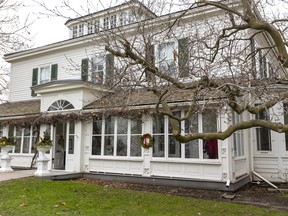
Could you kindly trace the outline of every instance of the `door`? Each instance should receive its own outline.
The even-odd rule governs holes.
[[[54,131],[55,129],[54,138],[54,148],[53,152],[54,156],[53,155],[54,161],[54,165],[53,167],[54,169],[65,170],[66,152],[66,123],[57,123],[55,126]]]

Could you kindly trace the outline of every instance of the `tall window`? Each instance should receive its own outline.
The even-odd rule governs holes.
[[[245,155],[244,154],[244,131],[242,130],[238,130],[233,134],[233,138],[234,156],[236,157]],[[232,123],[235,124],[239,123],[243,121],[243,114],[239,115],[235,112],[233,112],[232,115]]]
[[[167,42],[169,43],[164,43],[159,45],[159,51],[158,49],[159,55],[159,59],[158,57],[159,63],[159,69],[169,74],[170,75],[176,75],[177,70],[176,66],[176,62],[175,43],[173,42]]]
[[[153,157],[164,157],[165,155],[165,126],[167,123],[165,124],[165,117],[161,115],[158,115],[153,118],[153,135],[154,139],[153,150]]]
[[[75,134],[75,123],[74,121],[70,121],[69,124],[69,137],[68,142],[69,140],[68,147],[68,154],[74,154],[74,150]]]
[[[271,132],[269,129],[265,128],[257,127],[256,130],[257,146],[257,150],[260,151],[270,151],[272,150],[271,143]],[[265,110],[257,114],[256,115],[256,119],[269,120],[270,118],[269,114],[269,110]]]
[[[121,117],[113,117],[113,116],[102,120],[100,119],[93,121],[92,142],[92,155],[114,156],[129,157],[136,157],[141,156],[141,146],[139,143],[140,137],[142,133],[142,122],[137,120],[123,118]]]
[[[104,56],[98,56],[91,59],[91,80],[93,83],[97,83],[102,84],[103,82],[104,66]]]
[[[50,81],[51,72],[50,71],[50,66],[44,66],[46,67],[41,67],[40,70],[40,78],[39,83],[42,84]]]
[[[199,158],[199,140],[194,140],[187,143],[185,143],[185,158]],[[184,132],[185,134],[196,133],[199,131],[198,128],[198,115],[192,115],[189,119],[185,121],[185,127]]]
[[[3,135],[3,127],[4,126],[0,125],[0,137],[4,136]]]
[[[180,158],[181,156],[181,143],[174,138],[172,134],[172,127],[169,121],[168,128],[168,157],[175,158]],[[181,113],[179,110],[178,112],[174,112],[173,115],[179,118],[181,117]]]

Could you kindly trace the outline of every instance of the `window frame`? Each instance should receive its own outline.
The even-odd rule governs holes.
[[[266,128],[256,127],[255,128],[255,133],[256,151],[259,152],[268,152],[272,153],[273,149],[272,148],[271,130]],[[260,146],[264,143],[262,143],[262,139],[260,139],[260,137],[262,138],[264,137],[263,132],[267,133],[268,139],[268,151],[267,149],[263,149],[263,146]],[[267,114],[266,115],[269,119],[270,117],[270,112],[268,108],[267,110],[265,110],[260,113],[255,114],[255,119],[264,119],[260,116],[263,112],[263,115]],[[264,118],[266,117],[264,116],[263,116]],[[259,132],[259,136],[258,134]]]
[[[178,71],[177,64],[178,66],[177,54],[178,46],[176,42],[174,41],[169,41],[165,42],[158,44],[157,49],[157,58],[158,66],[159,70],[162,70],[172,76],[176,76],[178,75]],[[172,53],[171,54],[168,46],[171,45],[172,51]],[[169,56],[170,54],[170,58]]]
[[[106,69],[105,55],[104,54],[102,55],[97,55],[91,58],[90,63],[89,72],[90,70],[90,81],[92,81],[94,83],[100,84],[104,84],[106,80],[105,79],[106,71],[105,73]],[[99,66],[102,66],[102,70],[99,69]],[[99,80],[97,79],[95,78],[99,78]],[[95,75],[99,74],[98,75],[98,76]]]

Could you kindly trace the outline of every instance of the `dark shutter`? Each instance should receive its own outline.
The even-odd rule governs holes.
[[[81,68],[81,77],[82,81],[88,81],[88,64],[89,62],[87,57],[86,59],[82,59]]]
[[[114,56],[111,54],[107,54],[106,57],[106,84],[111,85],[113,84],[114,68]]]
[[[179,77],[189,77],[189,51],[188,42],[188,38],[183,38],[178,40],[178,65]]]
[[[252,60],[251,58],[252,64],[252,71],[254,72],[256,69],[256,60],[255,53],[256,55],[255,51],[256,53],[255,43],[254,39],[251,39],[251,50],[252,56],[251,54]]]
[[[151,64],[151,65],[155,65],[155,50],[154,45],[147,45],[146,48],[146,54],[145,52],[147,62]],[[152,80],[152,76],[151,72],[150,72],[147,70],[145,70],[146,79],[147,81],[151,81]]]
[[[32,72],[32,86],[34,86],[38,84],[38,68],[34,68]],[[36,94],[32,89],[31,94],[31,96],[36,96]]]
[[[57,80],[58,66],[57,64],[53,64],[51,67],[51,81],[56,80]]]

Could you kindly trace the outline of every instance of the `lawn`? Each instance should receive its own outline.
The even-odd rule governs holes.
[[[239,215],[243,216],[248,215],[287,215],[287,212],[230,203],[219,202],[196,199],[148,192],[144,192],[121,189],[106,188],[102,186],[71,181],[57,181],[43,180],[36,178],[27,178],[4,182],[0,182],[0,216],[21,215],[38,215],[42,216],[49,215],[115,215],[135,215],[139,216],[144,215],[182,215],[205,215],[203,216],[212,215]]]

